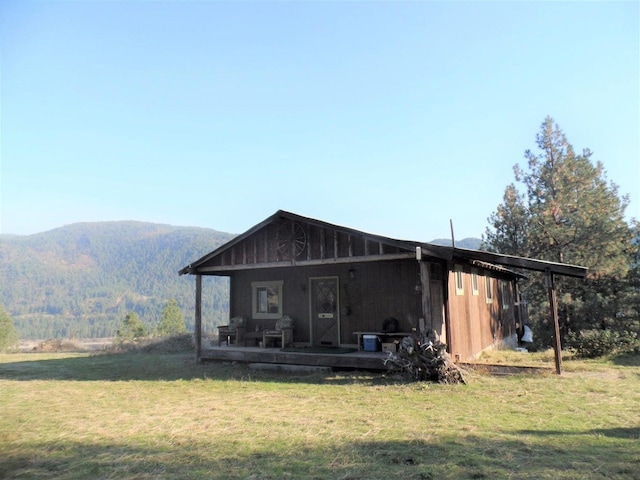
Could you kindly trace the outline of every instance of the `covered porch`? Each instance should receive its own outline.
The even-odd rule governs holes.
[[[384,371],[388,370],[384,362],[390,353],[380,352],[368,352],[355,350],[344,353],[330,353],[330,349],[319,353],[305,352],[305,348],[294,349],[248,347],[232,345],[228,346],[208,346],[200,350],[199,361],[222,361],[248,363],[277,364],[323,367],[328,367],[334,369],[350,369]]]

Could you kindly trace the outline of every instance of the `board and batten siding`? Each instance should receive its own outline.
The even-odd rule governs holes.
[[[310,299],[309,282],[311,278],[338,277],[339,285],[340,345],[355,345],[354,331],[379,331],[386,317],[394,317],[399,321],[399,330],[410,332],[412,328],[417,328],[422,309],[420,290],[416,288],[419,281],[419,266],[415,260],[395,260],[352,264],[337,264],[274,268],[236,271],[231,276],[230,316],[242,316],[247,319],[249,331],[259,328],[272,328],[277,320],[271,319],[252,319],[251,282],[283,281],[283,314],[291,317],[295,322],[293,337],[296,343],[310,343]],[[437,298],[442,298],[441,292],[436,292]]]
[[[459,361],[469,360],[485,349],[507,338],[515,333],[514,298],[514,288],[513,281],[481,269],[472,269],[466,266],[462,270],[463,292],[459,291],[456,284],[456,268],[450,271],[448,283],[449,287],[450,331],[451,337],[450,342],[451,354],[454,360]],[[473,295],[472,278],[474,272],[477,276],[478,293]],[[487,282],[490,283],[491,299],[487,294]],[[505,285],[503,291],[502,287],[503,281]],[[507,298],[502,298],[506,292]]]

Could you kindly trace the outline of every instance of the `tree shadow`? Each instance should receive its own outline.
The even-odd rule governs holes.
[[[640,353],[626,353],[617,355],[612,358],[612,362],[616,365],[634,367],[640,367]]]
[[[434,437],[428,440],[404,441],[400,440],[356,441],[346,444],[327,444],[323,441],[291,446],[283,451],[273,447],[234,448],[238,443],[211,432],[211,437],[196,441],[179,443],[149,442],[143,446],[134,442],[118,443],[76,442],[33,442],[4,453],[3,461],[0,465],[0,478],[63,478],[67,479],[104,478],[254,479],[266,480],[286,478],[341,479],[349,480],[401,478],[408,479],[485,479],[516,478],[521,479],[562,478],[579,479],[602,478],[633,479],[637,471],[639,457],[628,445],[620,443],[596,445],[592,443],[562,444],[538,441],[522,436],[509,439],[490,439],[465,434]]]
[[[583,435],[591,435],[615,438],[640,440],[640,427],[618,427],[616,428],[606,428],[585,430],[585,431],[579,433]],[[577,435],[576,433],[571,431],[547,430],[521,430],[518,432],[525,435],[548,436]]]

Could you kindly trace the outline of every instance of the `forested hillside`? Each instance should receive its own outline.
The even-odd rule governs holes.
[[[75,224],[28,236],[0,235],[0,300],[13,320],[20,338],[102,337],[114,335],[119,324],[129,311],[135,311],[147,326],[155,327],[168,300],[174,297],[183,313],[189,330],[193,328],[195,287],[193,276],[178,276],[178,270],[232,238],[231,234],[203,228],[179,227],[139,222],[101,222]],[[213,278],[203,282],[203,321],[205,328],[211,328],[227,318],[228,304],[228,283],[225,279]]]

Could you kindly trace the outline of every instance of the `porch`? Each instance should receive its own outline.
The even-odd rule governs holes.
[[[231,345],[227,346],[211,346],[200,351],[199,362],[212,361],[225,361],[249,363],[280,364],[325,367],[340,369],[352,369],[386,371],[388,367],[384,366],[384,360],[390,354],[383,352],[373,352],[357,351],[342,353],[332,353],[328,351],[320,353],[311,353],[305,352],[301,349],[297,351],[274,348],[247,347]]]

